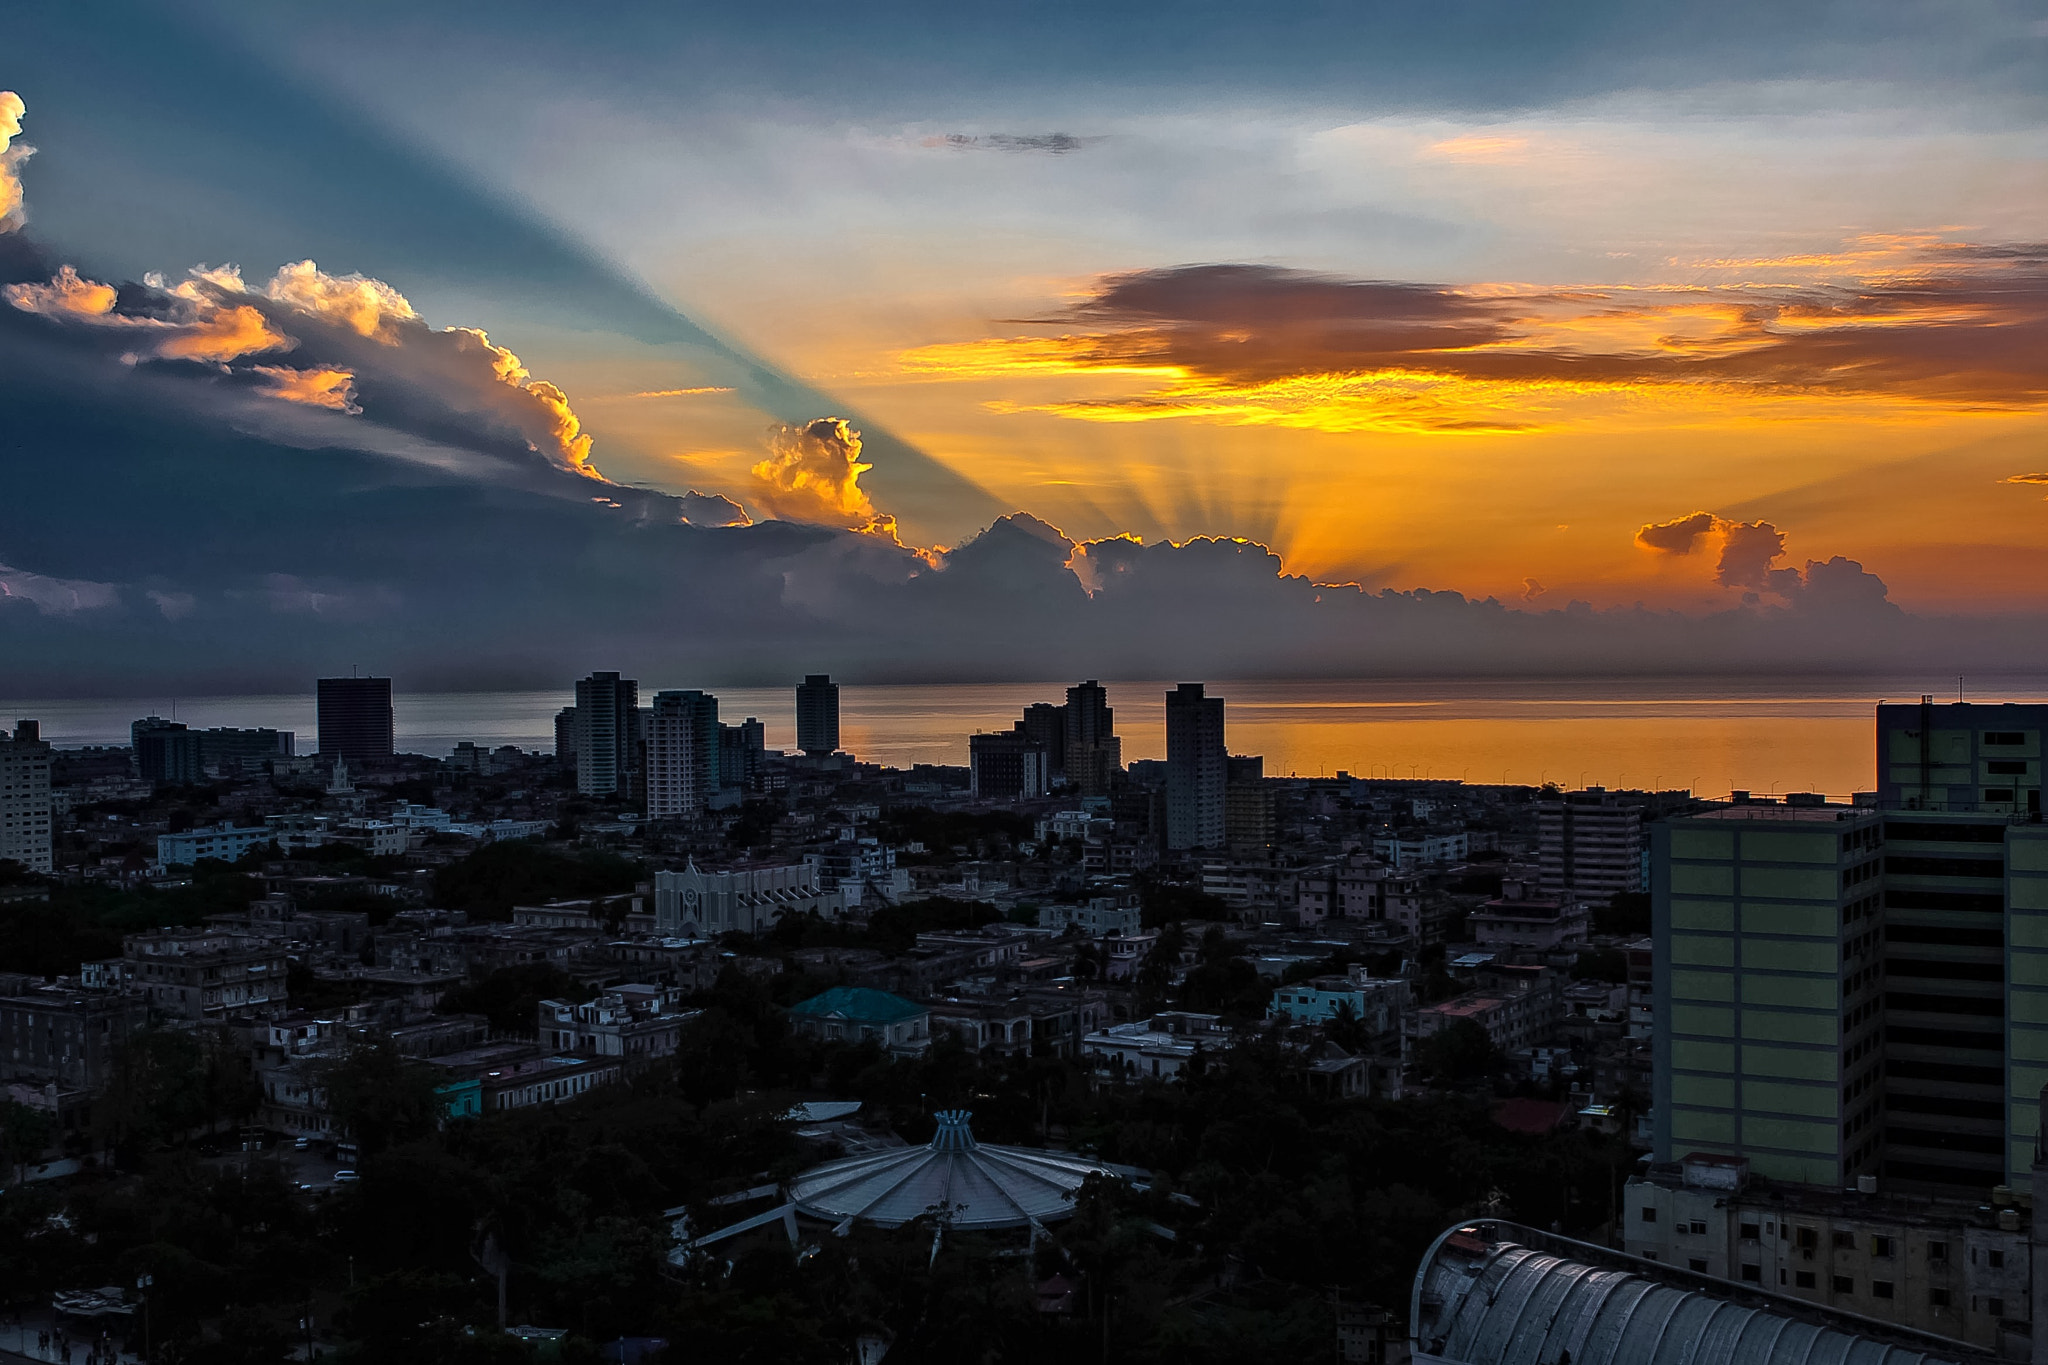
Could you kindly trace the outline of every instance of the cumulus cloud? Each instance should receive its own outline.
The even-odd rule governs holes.
[[[175,286],[156,276],[121,287],[85,279],[70,265],[61,266],[47,282],[29,281],[0,286],[0,293],[16,310],[39,317],[129,363],[194,361],[248,380],[259,395],[352,416],[436,442],[477,443],[504,453],[505,436],[560,467],[602,482],[592,461],[593,443],[563,390],[532,375],[518,356],[473,327],[431,328],[395,287],[359,274],[333,275],[306,259],[282,267],[262,287],[250,287],[236,266],[197,267]],[[239,361],[291,353],[293,366]]]
[[[751,467],[754,498],[775,517],[896,538],[895,519],[877,508],[866,491],[859,487],[859,476],[873,466],[861,461],[862,438],[843,417],[822,417],[801,426],[778,425],[769,429],[769,456]]]
[[[1203,264],[1105,275],[1079,303],[1029,324],[1058,330],[923,347],[901,357],[910,372],[952,378],[1115,372],[1151,383],[1145,393],[1035,404],[998,403],[998,410],[1047,412],[1095,421],[1199,420],[1343,430],[1390,428],[1453,433],[1558,424],[1601,395],[1710,393],[1968,408],[2033,408],[2048,402],[2048,372],[2030,358],[2048,350],[2048,247],[2029,245],[1918,242],[1873,256],[1867,277],[1844,284],[1540,289],[1508,285],[1451,286],[1344,278],[1261,265]]]
[[[10,231],[20,226],[24,215],[24,199],[18,168],[35,150],[26,144],[15,144],[14,140],[22,133],[21,120],[25,112],[24,101],[13,91],[0,90],[0,232]]]
[[[1717,526],[1724,538],[1715,578],[1722,586],[1739,586],[1763,589],[1772,587],[1771,565],[1785,554],[1785,535],[1768,522],[1760,521],[1750,523],[1722,521]]]
[[[1787,534],[1768,521],[1743,522],[1702,511],[1664,522],[1645,524],[1634,535],[1637,546],[1659,554],[1681,556],[1692,554],[1705,540],[1718,539],[1720,544],[1714,580],[1723,587],[1747,589],[1744,600],[1755,604],[1766,592],[1809,607],[1859,611],[1897,610],[1888,600],[1888,590],[1882,579],[1865,571],[1860,563],[1837,555],[1826,561],[1808,561],[1803,568],[1773,567],[1786,553]]]

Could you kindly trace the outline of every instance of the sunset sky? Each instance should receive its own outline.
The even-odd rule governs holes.
[[[136,374],[202,362],[236,392],[238,436],[384,450],[385,437],[278,436],[272,408],[423,436],[428,426],[379,405],[399,380],[464,414],[517,398],[530,445],[563,468],[674,496],[696,526],[781,519],[896,540],[928,576],[1001,514],[1024,511],[1075,541],[1247,538],[1314,583],[1456,592],[1534,613],[1568,606],[1709,614],[1796,608],[1810,562],[1855,561],[1875,594],[1916,619],[2048,614],[2048,3],[1173,6],[687,8],[523,5],[83,5],[11,21],[0,77],[22,109],[8,173],[21,192],[9,297],[26,348],[71,338]],[[209,602],[208,588],[64,553],[30,563],[21,527],[0,523],[0,582],[51,617],[55,582]],[[417,367],[428,346],[449,376],[478,356],[507,392],[437,387]],[[1092,593],[1108,556],[1076,551],[1069,566]],[[49,453],[17,441],[7,456],[44,471]]]

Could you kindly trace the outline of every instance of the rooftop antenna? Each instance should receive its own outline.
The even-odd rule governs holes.
[[[1958,699],[1959,705],[1965,701],[1964,688],[1965,678],[1963,674],[1958,674]]]

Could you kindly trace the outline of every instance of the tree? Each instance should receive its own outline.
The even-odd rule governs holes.
[[[373,1036],[355,1040],[340,1058],[321,1067],[320,1080],[326,1092],[330,1112],[354,1136],[364,1157],[433,1131],[443,1113],[443,1105],[436,1091],[442,1079],[436,1068],[403,1056],[388,1037]]]
[[[49,1114],[12,1100],[0,1100],[0,1157],[11,1177],[20,1177],[22,1168],[35,1161],[49,1146],[54,1129]]]
[[[1418,1066],[1439,1079],[1454,1082],[1470,1081],[1492,1075],[1503,1063],[1504,1059],[1483,1026],[1470,1019],[1458,1019],[1417,1043],[1415,1053]]]
[[[438,1014],[481,1014],[487,1017],[494,1031],[532,1037],[538,1032],[538,1004],[545,999],[566,999],[579,1003],[592,999],[596,991],[549,962],[531,962],[501,968],[476,981],[465,982],[446,993],[435,1007]]]

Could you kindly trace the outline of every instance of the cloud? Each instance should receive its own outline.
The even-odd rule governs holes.
[[[1786,536],[1768,522],[1760,521],[1752,523],[1720,521],[1717,528],[1725,538],[1716,571],[1716,581],[1725,586],[1741,586],[1763,589],[1772,587],[1772,563],[1783,556]]]
[[[923,347],[899,357],[904,370],[936,379],[1123,373],[1151,387],[1124,397],[990,405],[1001,411],[1037,411],[1096,421],[1198,420],[1344,431],[1386,429],[1446,432],[1520,429],[1566,422],[1604,396],[1729,396],[1905,404],[1949,409],[2034,408],[2048,402],[2048,371],[2030,359],[2048,349],[2048,248],[2031,244],[1970,244],[1913,239],[1856,258],[1867,277],[1842,284],[1540,289],[1507,285],[1450,286],[1343,278],[1254,264],[1191,265],[1104,276],[1080,302],[1028,325],[1062,330]]]
[[[1532,577],[1525,577],[1523,581],[1524,590],[1521,596],[1524,601],[1533,601],[1547,594],[1548,590],[1541,582]]]
[[[633,393],[631,397],[641,399],[650,399],[718,394],[728,394],[734,392],[733,388],[724,386],[700,386],[648,391]]]
[[[861,460],[862,438],[843,417],[822,417],[801,426],[778,425],[769,429],[769,456],[751,467],[754,498],[777,518],[848,529],[895,538],[895,519],[877,508],[857,481],[871,466]]]
[[[118,601],[118,588],[115,584],[47,576],[14,568],[0,563],[0,604],[12,601],[29,603],[45,615],[64,615],[113,607]]]
[[[196,604],[196,599],[192,594],[183,592],[150,590],[145,594],[156,606],[166,620],[176,621],[190,615]]]
[[[733,500],[722,495],[702,493],[692,490],[681,496],[682,516],[692,525],[710,527],[745,526],[752,522],[743,507]]]
[[[518,356],[477,329],[429,327],[397,289],[359,274],[330,275],[306,259],[280,268],[261,288],[250,288],[237,267],[196,268],[174,286],[157,276],[119,287],[82,278],[70,265],[60,266],[47,282],[19,282],[0,287],[0,293],[15,309],[55,324],[75,340],[130,363],[195,361],[253,384],[261,395],[364,419],[375,426],[437,443],[452,442],[515,459],[521,449],[583,476],[604,481],[592,462],[593,444],[563,389],[532,376]],[[250,357],[290,352],[296,364],[236,364]]]
[[[0,90],[0,232],[8,232],[20,226],[24,216],[24,197],[18,168],[35,150],[26,144],[14,145],[13,140],[20,135],[25,104],[14,91]]]
[[[2048,472],[2012,475],[2000,482],[2023,485],[2048,485]]]
[[[1100,136],[1076,136],[1060,132],[1044,134],[989,134],[977,135],[955,134],[924,139],[924,146],[964,150],[988,150],[1012,153],[1037,153],[1064,155],[1105,140]]]
[[[1667,522],[1647,524],[1640,528],[1635,535],[1635,543],[1641,547],[1669,554],[1682,555],[1691,553],[1699,538],[1716,530],[1721,520],[1712,513],[1696,512]]]
[[[266,396],[355,415],[363,411],[354,401],[353,373],[342,369],[301,370],[279,367],[257,366],[250,372],[264,381],[258,390]]]

